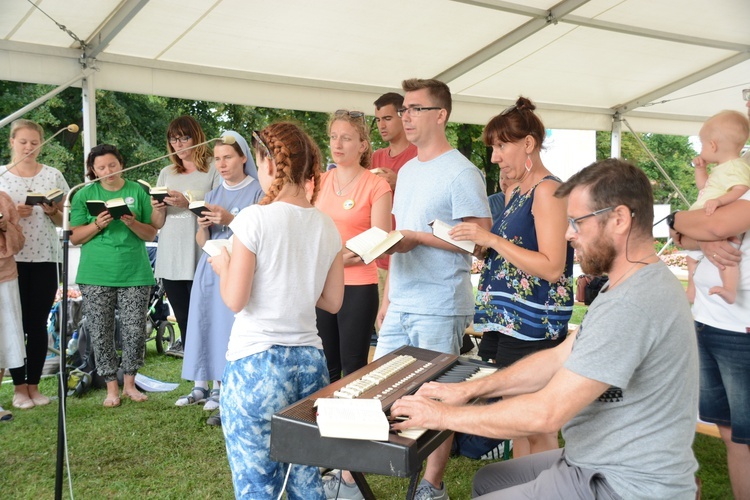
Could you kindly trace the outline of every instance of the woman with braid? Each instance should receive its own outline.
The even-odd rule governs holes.
[[[294,124],[278,122],[253,135],[253,145],[261,187],[267,194],[260,203],[243,209],[229,225],[234,234],[231,256],[224,248],[221,255],[208,259],[219,278],[221,298],[236,315],[229,341],[220,402],[223,429],[236,498],[278,498],[288,471],[287,499],[325,499],[318,467],[281,464],[270,459],[271,416],[276,412],[326,386],[329,378],[321,341],[317,334],[315,307],[335,314],[343,302],[344,280],[341,239],[331,218],[312,206],[319,191],[321,159],[320,151],[310,137]],[[307,182],[313,183],[311,200],[305,195]]]

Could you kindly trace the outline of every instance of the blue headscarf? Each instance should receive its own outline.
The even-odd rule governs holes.
[[[235,131],[230,130],[222,133],[222,136],[228,135],[234,137],[236,141],[239,145],[243,153],[246,158],[246,162],[244,164],[244,173],[249,176],[257,180],[258,178],[257,168],[254,161],[253,156],[247,142],[240,134]]]

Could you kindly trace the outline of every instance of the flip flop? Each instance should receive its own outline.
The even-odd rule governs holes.
[[[5,410],[1,410],[0,413],[0,422],[8,422],[12,420],[13,419],[13,415],[11,411]]]
[[[148,400],[148,396],[142,393],[138,392],[134,394],[131,394],[123,391],[122,396],[122,398],[129,399],[133,401],[134,402],[144,402]]]
[[[118,407],[121,405],[121,401],[120,397],[110,397],[108,396],[103,402],[103,406],[107,408],[111,408]]]

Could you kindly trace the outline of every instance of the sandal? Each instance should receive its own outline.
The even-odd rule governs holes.
[[[203,409],[207,411],[211,411],[215,410],[219,408],[220,398],[220,389],[214,389],[210,391],[210,396],[204,405]]]
[[[116,396],[114,397],[107,396],[107,397],[103,402],[103,406],[106,408],[110,408],[119,407],[121,404],[121,398]]]
[[[5,410],[1,407],[0,408],[0,422],[7,422],[12,420],[13,419],[13,415],[11,411]]]
[[[184,406],[197,404],[201,403],[205,403],[209,396],[209,391],[201,387],[194,387],[190,394],[181,397],[175,402],[175,406]]]
[[[132,394],[127,392],[123,391],[122,396],[122,398],[129,399],[134,402],[144,402],[148,400],[148,396],[136,390],[136,392]]]

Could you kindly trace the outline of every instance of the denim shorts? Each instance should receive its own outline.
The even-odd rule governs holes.
[[[695,322],[700,358],[700,418],[705,421],[732,428],[732,441],[743,444],[750,444],[750,334],[723,330]]]
[[[388,311],[379,332],[377,347],[374,357],[376,359],[403,346],[412,346],[439,352],[459,355],[465,331],[474,317],[470,315],[446,316],[413,314]]]

